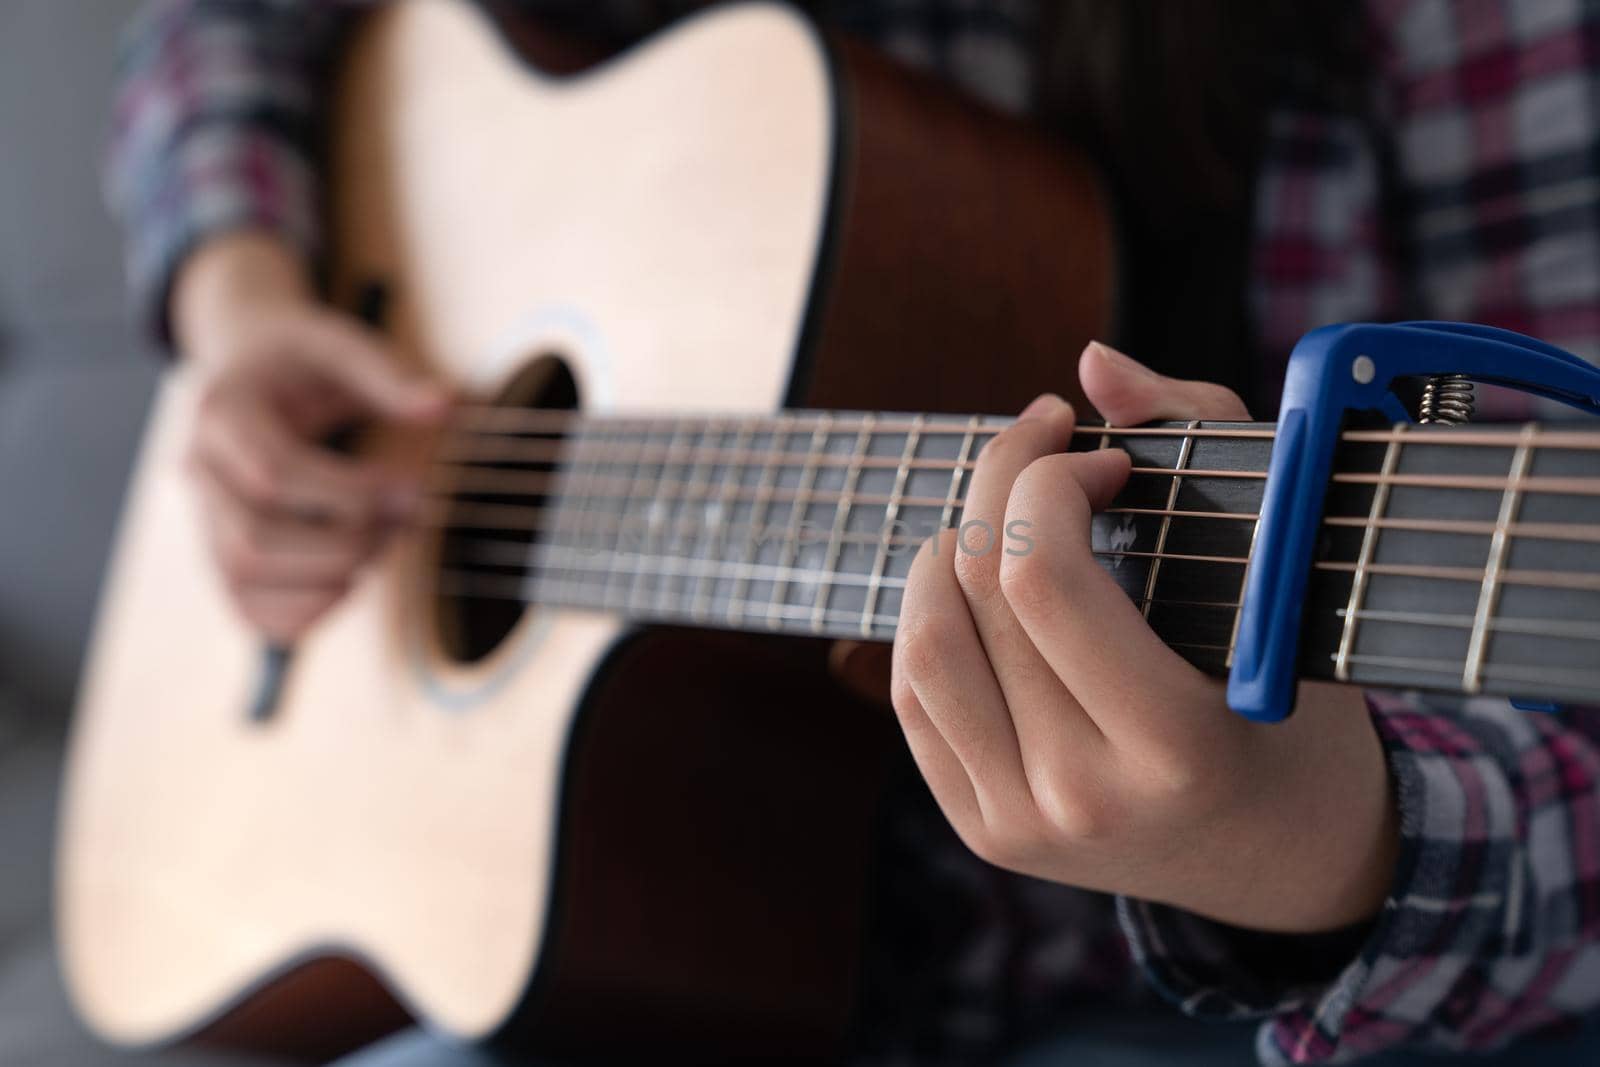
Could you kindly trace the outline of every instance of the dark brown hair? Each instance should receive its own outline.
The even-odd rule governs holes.
[[[1143,197],[1148,208],[1162,209],[1159,198],[1177,210],[1229,207],[1248,197],[1267,111],[1292,99],[1297,105],[1345,110],[1362,107],[1363,63],[1361,5],[1348,0],[1046,0],[1040,3],[1038,110],[1048,121],[1091,143],[1134,189],[1161,189],[1162,197]]]
[[[1361,4],[1342,0],[1040,0],[1037,111],[1046,123],[1089,149],[1108,175],[1118,202],[1123,243],[1122,312],[1118,340],[1145,360],[1175,374],[1225,381],[1264,411],[1263,399],[1249,396],[1258,369],[1246,302],[1255,193],[1268,119],[1275,107],[1360,114],[1366,110],[1368,50]]]

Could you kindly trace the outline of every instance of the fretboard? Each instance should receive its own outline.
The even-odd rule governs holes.
[[[510,410],[480,411],[441,457],[452,491],[440,590],[458,598],[497,598],[613,613],[637,620],[824,637],[884,640],[892,638],[912,557],[930,533],[958,525],[976,457],[1010,418],[802,411],[761,418],[587,419]],[[1600,686],[1600,431],[1488,426],[1348,430],[1336,461],[1305,617],[1301,670],[1307,676],[1367,683],[1563,699],[1595,699]],[[1111,507],[1094,518],[1092,543],[1097,559],[1169,645],[1203,670],[1226,673],[1236,635],[1238,604],[1274,435],[1270,424],[1196,422],[1123,429],[1079,428],[1073,449],[1122,448],[1133,458],[1133,474]],[[961,551],[1030,552],[1050,531],[969,525],[961,532]]]

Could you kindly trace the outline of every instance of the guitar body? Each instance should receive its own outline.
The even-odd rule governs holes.
[[[105,594],[75,727],[60,841],[57,912],[67,981],[84,1018],[108,1040],[140,1046],[209,1032],[322,1053],[352,1036],[328,1005],[393,1026],[387,998],[362,996],[356,976],[375,976],[411,1015],[460,1038],[513,1037],[542,1052],[604,1058],[645,1050],[714,1059],[828,1055],[850,1027],[878,784],[896,750],[893,720],[828,679],[824,643],[628,626],[613,615],[529,608],[490,646],[463,657],[434,596],[437,537],[401,538],[296,652],[272,716],[251,721],[262,649],[235,617],[208,556],[183,462],[196,385],[181,369],[164,386],[145,441]],[[340,79],[331,156],[332,296],[352,307],[380,288],[397,351],[473,394],[492,397],[564,365],[583,411],[771,411],[786,406],[1011,412],[1043,389],[1073,392],[1075,352],[1110,327],[1111,241],[1092,173],[1058,149],[849,45],[827,43],[786,7],[751,3],[703,14],[603,66],[559,80],[533,70],[475,8],[448,0],[406,0],[371,17],[356,36]],[[401,451],[420,442],[376,434],[368,447]]]

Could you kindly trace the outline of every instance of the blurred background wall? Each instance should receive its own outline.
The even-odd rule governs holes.
[[[124,295],[117,235],[100,200],[98,164],[107,123],[116,36],[137,0],[3,0],[0,4],[0,688],[9,692],[14,715],[57,717],[69,702],[115,515],[157,366],[134,333]]]
[[[122,285],[118,239],[98,194],[98,164],[107,121],[116,36],[138,0],[0,0],[0,1066],[87,1067],[104,1061],[71,1019],[58,985],[49,944],[48,875],[62,738],[112,529],[159,363],[134,334]]]

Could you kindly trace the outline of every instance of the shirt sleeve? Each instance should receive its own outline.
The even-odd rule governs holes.
[[[1153,984],[1190,1014],[1228,1018],[1264,1017],[1257,1050],[1265,1064],[1340,1062],[1401,1045],[1448,1052],[1495,1049],[1526,1033],[1579,1019],[1600,1005],[1600,712],[1580,708],[1557,716],[1514,710],[1505,701],[1480,699],[1433,707],[1413,699],[1374,696],[1368,700],[1387,756],[1400,814],[1401,847],[1393,889],[1371,926],[1308,939],[1248,933],[1168,907],[1127,899],[1119,900],[1119,916],[1136,958]]]
[[[125,30],[119,53],[116,101],[105,170],[108,205],[126,231],[127,270],[137,312],[156,339],[171,344],[166,305],[176,270],[188,252],[204,238],[230,229],[255,228],[278,234],[315,264],[321,256],[319,159],[327,94],[342,35],[358,15],[385,0],[149,0]],[[643,34],[668,16],[694,8],[687,0],[652,7],[615,0],[515,0],[502,10],[539,18],[555,28],[612,50]]]
[[[1600,1008],[1600,711],[1577,709],[1555,716],[1518,712],[1502,700],[1424,701],[1375,694],[1368,698],[1389,762],[1401,822],[1402,850],[1391,894],[1375,922],[1311,950],[1299,939],[1253,935],[1166,907],[1124,899],[1118,912],[1136,957],[1152,983],[1192,1014],[1265,1018],[1257,1049],[1265,1064],[1333,1062],[1404,1044],[1439,1051],[1484,1050]],[[1380,131],[1389,168],[1392,235],[1400,246],[1409,315],[1485,322],[1539,336],[1593,359],[1600,355],[1600,191],[1592,167],[1600,147],[1600,74],[1591,44],[1600,28],[1600,7],[1573,3],[1458,4],[1443,0],[1371,0],[1368,5],[1377,42]],[[1526,418],[1539,412],[1524,394],[1480,389],[1481,413]]]
[[[127,268],[136,308],[147,327],[162,342],[171,343],[165,307],[175,270],[192,247],[205,237],[230,229],[259,228],[278,234],[313,260],[319,253],[315,150],[320,136],[318,103],[338,35],[347,18],[371,0],[156,0],[140,10],[123,35],[119,53],[118,84],[106,171],[106,195],[112,211],[126,229]]]
[[[1368,0],[1375,38],[1383,43],[1377,65],[1379,132],[1390,173],[1387,218],[1400,255],[1407,310],[1418,316],[1485,323],[1527,333],[1600,362],[1600,188],[1594,164],[1600,152],[1600,67],[1593,44],[1600,30],[1600,7],[1580,3],[1460,4],[1445,0]],[[1570,410],[1517,392],[1480,386],[1479,415],[1517,419]]]

